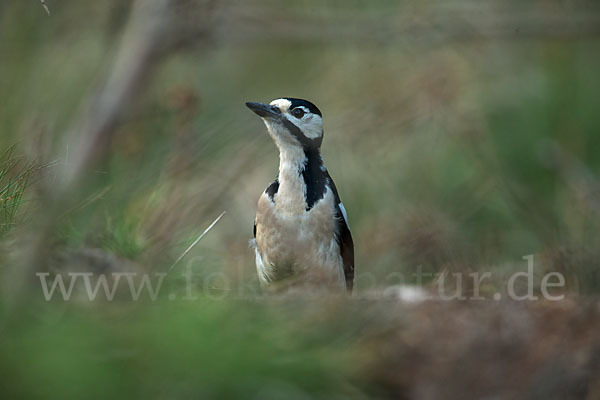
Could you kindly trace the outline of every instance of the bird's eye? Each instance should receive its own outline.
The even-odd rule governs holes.
[[[303,117],[305,113],[304,112],[301,108],[296,108],[292,110],[292,112],[293,116],[299,119]]]

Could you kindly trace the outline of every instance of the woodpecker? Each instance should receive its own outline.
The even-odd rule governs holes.
[[[263,287],[276,287],[303,283],[352,292],[354,276],[354,248],[346,212],[335,185],[323,163],[320,152],[323,135],[322,112],[310,101],[294,98],[278,98],[267,104],[248,102],[246,106],[262,118],[270,135],[279,151],[280,160],[278,178],[267,187],[258,200],[253,239],[258,276]]]

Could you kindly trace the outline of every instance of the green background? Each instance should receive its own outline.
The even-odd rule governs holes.
[[[509,274],[526,269],[525,255],[535,255],[536,283],[545,272],[557,271],[565,275],[567,292],[594,296],[600,289],[600,131],[600,6],[590,1],[236,1],[174,1],[157,49],[144,67],[141,78],[98,147],[97,157],[85,165],[74,185],[56,195],[65,171],[77,167],[77,146],[68,138],[85,132],[77,123],[100,109],[94,100],[115,68],[120,52],[138,57],[128,33],[135,8],[130,1],[47,1],[52,14],[48,16],[37,0],[9,0],[0,4],[0,149],[17,144],[7,174],[0,179],[2,216],[0,275],[3,286],[0,369],[3,391],[13,397],[109,396],[166,398],[187,397],[325,398],[367,396],[377,391],[369,380],[353,380],[369,365],[360,329],[362,322],[346,314],[354,311],[336,302],[316,317],[309,309],[320,301],[248,300],[259,292],[250,240],[257,198],[277,174],[278,154],[261,121],[244,106],[245,101],[266,102],[284,96],[305,98],[317,104],[324,116],[323,159],[336,183],[348,214],[356,250],[356,297],[376,296],[392,284],[415,282],[413,274],[420,265],[427,273],[491,271],[494,278],[483,287],[485,294],[501,290]],[[97,267],[117,271],[164,272],[223,210],[227,214],[167,276],[157,302],[43,300],[36,272],[97,271]],[[182,274],[187,264],[197,275],[193,288],[197,301],[179,300],[187,292]],[[27,185],[15,178],[26,173]]]

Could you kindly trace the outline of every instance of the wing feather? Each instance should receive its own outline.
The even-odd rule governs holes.
[[[328,172],[325,172],[330,186],[334,194],[336,206],[337,239],[340,249],[341,256],[343,261],[346,284],[347,291],[351,293],[353,289],[355,263],[354,262],[354,248],[352,236],[348,224],[348,219],[346,211],[340,199],[335,185]]]

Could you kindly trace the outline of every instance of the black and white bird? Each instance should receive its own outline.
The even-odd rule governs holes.
[[[321,111],[309,101],[295,98],[279,98],[267,104],[249,102],[245,105],[261,117],[280,154],[279,174],[277,179],[267,187],[258,200],[254,231],[257,272],[262,285],[268,287],[300,283],[352,291],[354,276],[354,249],[346,212],[338,194],[336,187],[322,161],[320,149],[323,138],[323,124]]]

